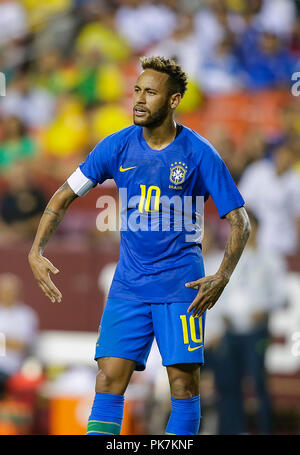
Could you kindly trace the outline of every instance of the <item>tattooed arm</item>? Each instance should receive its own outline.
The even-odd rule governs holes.
[[[55,274],[59,272],[56,268],[47,258],[43,257],[44,250],[49,240],[56,230],[63,218],[70,204],[77,196],[70,187],[66,181],[55,193],[50,200],[43,214],[31,249],[28,258],[33,274],[39,285],[47,297],[53,302],[57,301],[60,302],[62,297],[61,293],[55,286],[50,277],[50,272]]]
[[[226,245],[224,257],[218,271],[217,271],[215,275],[209,276],[203,278],[186,284],[188,288],[200,289],[196,297],[188,309],[189,314],[193,310],[193,316],[201,316],[207,309],[211,309],[218,300],[229,280],[240,258],[248,239],[250,232],[250,224],[247,213],[244,207],[241,207],[230,212],[224,217],[229,221],[231,228],[230,234]]]

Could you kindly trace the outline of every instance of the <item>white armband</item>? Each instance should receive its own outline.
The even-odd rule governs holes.
[[[83,174],[79,167],[71,174],[71,175],[67,180],[67,182],[72,190],[79,196],[84,196],[91,189],[96,186],[96,185]]]

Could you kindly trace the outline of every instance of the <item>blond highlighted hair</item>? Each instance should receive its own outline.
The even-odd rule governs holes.
[[[171,59],[167,59],[163,57],[157,56],[151,57],[141,57],[140,60],[143,70],[150,69],[167,74],[169,78],[170,95],[176,93],[180,93],[182,97],[183,97],[187,89],[187,85],[188,79],[186,73],[182,70],[181,66],[177,64],[175,60]]]

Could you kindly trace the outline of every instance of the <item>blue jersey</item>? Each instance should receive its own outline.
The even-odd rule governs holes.
[[[85,160],[68,180],[69,186],[79,195],[83,195],[92,187],[109,179],[114,179],[119,190],[122,203],[121,216],[122,223],[121,230],[120,255],[109,294],[109,298],[122,299],[152,303],[191,302],[198,291],[184,287],[185,283],[204,277],[204,270],[201,246],[203,231],[203,221],[204,203],[211,195],[221,218],[229,212],[244,205],[244,201],[221,157],[209,142],[192,130],[183,126],[179,135],[163,150],[152,150],[144,139],[142,127],[133,125],[109,136],[97,144]]]

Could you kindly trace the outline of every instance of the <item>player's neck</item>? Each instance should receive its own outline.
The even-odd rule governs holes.
[[[148,144],[152,149],[159,150],[163,149],[169,145],[175,139],[177,130],[176,123],[173,117],[159,126],[152,128],[147,127],[143,127],[143,134],[144,138]]]

